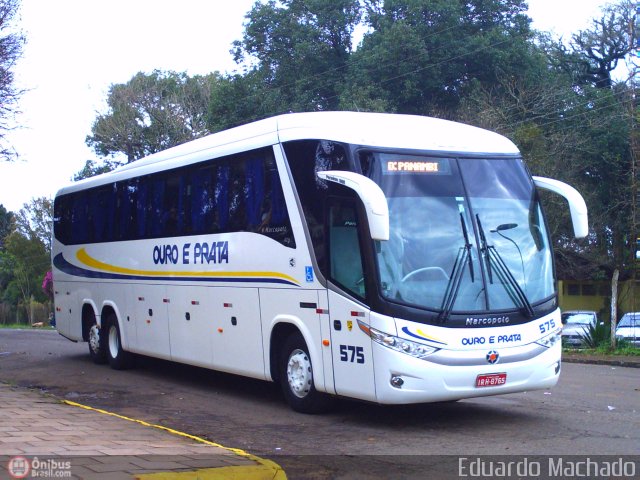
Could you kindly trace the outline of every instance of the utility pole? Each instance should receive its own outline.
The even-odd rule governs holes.
[[[629,23],[629,37],[631,44],[630,79],[629,78],[630,96],[630,142],[631,176],[631,205],[632,223],[631,227],[632,257],[632,311],[638,311],[640,308],[637,304],[638,271],[640,267],[640,192],[639,184],[640,164],[640,137],[637,106],[638,82],[637,74],[640,61],[640,0],[635,5],[635,15],[631,16]]]
[[[628,81],[629,107],[629,129],[630,169],[631,224],[629,234],[631,270],[632,275],[631,284],[632,311],[640,310],[636,304],[637,300],[638,272],[640,268],[640,217],[640,191],[638,183],[638,174],[640,170],[640,132],[638,132],[638,114],[636,110],[637,80],[637,65],[640,58],[640,38],[637,34],[640,30],[640,0],[635,7],[635,14],[630,16],[629,23],[630,61],[628,62],[630,73]],[[617,304],[618,284],[619,271],[616,267],[612,279],[611,320],[611,347],[616,349]]]
[[[638,82],[637,74],[640,61],[640,0],[636,4],[635,15],[631,17],[630,21],[631,63],[630,85],[631,89],[630,142],[631,167],[632,221],[632,241],[634,245],[633,251],[632,288],[632,311],[638,311],[640,308],[637,304],[638,271],[640,267],[640,193],[639,183],[640,163],[640,133],[638,129],[638,117],[637,104]]]

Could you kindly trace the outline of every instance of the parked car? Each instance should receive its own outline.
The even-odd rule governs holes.
[[[595,311],[566,311],[561,314],[561,319],[563,326],[562,336],[563,344],[567,346],[578,347],[583,346],[583,337],[589,333],[589,327],[591,326],[595,327],[597,323],[597,315]]]
[[[630,312],[623,315],[618,324],[616,330],[616,335],[617,339],[621,339],[626,341],[633,346],[640,347],[640,312]]]

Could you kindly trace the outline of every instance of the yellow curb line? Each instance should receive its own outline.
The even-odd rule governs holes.
[[[278,464],[270,460],[261,458],[239,449],[227,447],[190,434],[178,431],[167,427],[128,417],[112,412],[92,407],[68,400],[61,400],[64,404],[107,415],[149,427],[161,430],[205,444],[221,448],[235,454],[254,461],[261,466],[249,466],[223,467],[184,472],[164,472],[140,475],[135,478],[148,478],[159,479],[166,478],[205,479],[213,480],[217,478],[232,479],[251,479],[260,480],[264,479],[281,480],[288,480],[284,471]]]

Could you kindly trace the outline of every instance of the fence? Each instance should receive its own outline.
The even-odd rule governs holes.
[[[50,305],[40,303],[33,300],[28,304],[11,305],[4,303],[0,303],[0,325],[15,324],[29,326],[34,323],[42,322],[44,325],[48,325],[49,314],[51,310]],[[31,322],[29,321],[29,317],[31,317]]]

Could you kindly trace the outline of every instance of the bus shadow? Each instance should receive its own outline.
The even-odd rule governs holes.
[[[337,423],[359,427],[376,425],[384,429],[388,428],[427,431],[485,428],[489,425],[518,425],[525,429],[531,423],[541,421],[535,412],[523,411],[521,399],[501,396],[439,403],[399,405],[381,405],[353,400],[337,398],[329,411],[320,415],[305,415],[294,412],[287,406],[278,384],[213,370],[149,357],[137,356],[133,370],[114,372],[107,366],[94,366],[109,373],[109,383],[100,387],[95,382],[93,392],[87,396],[103,408],[118,407],[128,404],[135,398],[140,402],[148,402],[159,416],[175,408],[176,398],[190,398],[193,403],[202,398],[212,398],[247,409],[256,408],[268,410],[281,417],[304,418],[310,419],[313,424]],[[71,360],[86,364],[89,370],[93,364],[87,355],[72,355]],[[143,389],[134,389],[131,384],[144,385]],[[209,417],[216,415],[209,411],[205,414]]]
[[[356,425],[370,425],[374,423],[384,428],[400,428],[410,430],[445,430],[450,431],[457,428],[468,430],[476,427],[484,429],[488,426],[511,425],[517,424],[524,428],[529,424],[540,422],[540,417],[534,413],[522,411],[520,402],[515,400],[505,401],[503,397],[497,396],[478,399],[467,399],[454,402],[441,402],[420,404],[398,405],[387,405],[365,404],[344,400],[340,402],[339,413],[342,421]]]

